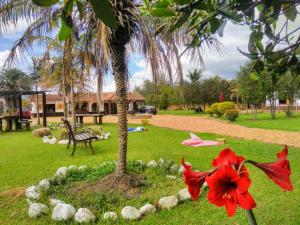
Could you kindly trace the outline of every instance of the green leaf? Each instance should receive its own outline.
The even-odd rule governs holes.
[[[111,5],[110,5],[108,0],[89,0],[96,15],[99,19],[103,21],[103,23],[113,29],[117,28],[118,24],[116,17]]]
[[[257,73],[253,72],[251,73],[250,74],[250,78],[255,81],[259,80],[258,79]]]
[[[162,0],[158,1],[156,4],[155,3],[153,7],[162,8],[166,8],[170,5],[170,1],[168,0]]]
[[[175,12],[172,10],[164,8],[154,8],[150,10],[150,14],[153,16],[158,17],[170,17],[175,15]]]
[[[285,10],[284,14],[289,20],[294,21],[295,21],[295,20],[297,16],[297,10],[295,6],[292,6],[288,5],[286,10]]]
[[[221,25],[220,20],[219,20],[216,18],[212,18],[210,21],[211,33],[213,33],[213,34],[219,29],[220,25]]]
[[[295,50],[296,55],[300,55],[300,47],[297,47],[296,52]]]
[[[59,2],[59,0],[32,0],[33,3],[39,6],[44,7],[49,7]]]
[[[179,5],[183,5],[188,4],[192,2],[191,0],[174,0],[172,1]]]
[[[66,24],[64,19],[61,19],[61,24],[60,33],[59,31],[58,37],[59,41],[63,41],[67,39],[69,37],[70,37],[72,31],[72,27],[71,27]]]
[[[240,19],[239,15],[232,11],[218,10],[219,13],[225,17],[226,17],[236,22],[240,22],[241,21],[241,17]]]

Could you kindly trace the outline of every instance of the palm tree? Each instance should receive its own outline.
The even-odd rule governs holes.
[[[168,71],[169,80],[172,80],[169,58],[171,53],[175,53],[177,62],[180,60],[179,50],[175,48],[167,54],[166,49],[167,45],[161,46],[163,42],[159,42],[154,29],[150,25],[148,18],[145,16],[141,16],[140,7],[141,1],[135,0],[111,0],[110,3],[115,13],[117,20],[116,28],[112,29],[105,26],[95,15],[88,1],[84,9],[85,14],[81,24],[77,26],[79,19],[78,13],[73,13],[74,31],[70,38],[65,41],[64,52],[64,71],[68,74],[72,74],[71,66],[74,59],[70,50],[79,35],[79,40],[83,40],[83,43],[92,43],[86,48],[91,54],[82,54],[88,56],[83,58],[88,59],[95,67],[98,74],[99,85],[107,69],[106,65],[111,64],[116,87],[118,118],[119,150],[119,154],[117,168],[117,175],[124,175],[126,171],[127,137],[127,88],[128,84],[127,51],[129,48],[143,54],[151,66],[154,81],[158,81],[158,78],[163,75],[164,71]],[[51,31],[60,19],[61,11],[61,7],[50,7],[43,10],[31,5],[25,0],[7,0],[4,3],[0,3],[0,17],[1,15],[1,9],[9,8],[10,13],[3,13],[6,17],[5,21],[0,26],[0,33],[7,25],[7,21],[16,20],[21,16],[28,17],[34,20],[21,39],[16,44],[10,55],[12,59],[16,54],[16,49],[25,50],[27,45],[31,45],[34,40],[33,36],[41,36],[41,34],[46,34],[50,35]],[[20,6],[25,3],[31,11],[30,15]],[[11,4],[18,4],[19,8],[13,8]],[[183,82],[183,74],[180,75],[181,83]],[[180,64],[177,70],[182,71]],[[98,47],[94,47],[94,43],[98,43]],[[82,71],[88,70],[88,68],[84,68]],[[100,87],[98,91],[100,94]]]
[[[30,76],[33,81],[35,87],[35,91],[38,91],[38,84],[40,79],[40,75],[39,71],[40,61],[36,58],[32,57],[32,66],[30,68]],[[37,93],[36,100],[36,106],[37,120],[37,124],[40,125],[40,121],[39,106],[39,100],[38,95]]]

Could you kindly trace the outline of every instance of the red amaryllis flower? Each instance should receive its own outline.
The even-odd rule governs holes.
[[[237,156],[236,153],[229,148],[226,148],[220,152],[217,158],[216,158],[212,161],[212,165],[215,167],[230,166],[232,166],[236,169],[234,170],[239,170],[240,168],[239,174],[239,175],[244,176],[249,176],[249,175],[245,166],[241,166],[243,167],[239,168],[241,164],[245,159],[245,158],[241,156]]]
[[[182,159],[182,165],[184,168],[184,181],[187,186],[188,186],[188,190],[191,196],[192,200],[197,200],[201,190],[201,188],[204,182],[206,177],[210,172],[200,172],[192,171],[191,169],[191,165],[186,165],[184,159]]]
[[[264,171],[267,176],[276,184],[278,185],[284,190],[292,191],[293,187],[290,178],[291,172],[290,167],[289,160],[286,159],[288,154],[288,149],[286,145],[282,151],[282,152],[276,154],[277,158],[277,161],[270,163],[261,163],[252,161],[248,161],[252,164]]]
[[[208,197],[208,201],[220,207],[225,205],[226,210],[229,217],[234,216],[237,206],[238,205],[243,208],[247,210],[253,209],[256,205],[254,200],[248,191],[251,184],[251,182],[249,178],[245,176],[241,177],[231,166],[226,165],[226,166],[221,167],[217,170],[210,176],[206,177],[206,181],[209,187]]]

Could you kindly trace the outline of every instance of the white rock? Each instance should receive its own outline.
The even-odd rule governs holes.
[[[28,199],[35,200],[39,199],[40,195],[39,191],[37,186],[31,185],[33,186],[28,187],[25,192],[25,195]]]
[[[49,140],[49,144],[55,144],[57,141],[57,139],[55,138],[53,138]]]
[[[81,165],[83,166],[79,166],[78,169],[81,170],[86,170],[87,168],[87,166],[85,165]]]
[[[164,164],[165,162],[165,160],[161,158],[161,160],[160,158],[158,163],[161,168]]]
[[[57,221],[69,220],[73,219],[76,213],[76,209],[72,205],[63,203],[58,203],[54,208],[52,212],[52,220]]]
[[[74,165],[70,165],[68,168],[68,171],[73,171],[78,170],[78,167]]]
[[[68,168],[66,167],[62,167],[57,170],[55,176],[56,174],[56,177],[64,179],[67,177],[67,172]]]
[[[118,217],[116,213],[114,212],[105,212],[103,215],[103,219],[106,220],[110,220],[108,219],[112,220],[116,220]]]
[[[44,136],[43,139],[43,143],[45,144],[49,144],[50,140],[48,137],[49,136]]]
[[[139,211],[142,215],[146,215],[148,214],[155,213],[156,211],[155,205],[154,207],[152,204],[146,204],[140,208]]]
[[[160,199],[158,203],[160,207],[160,208],[165,209],[170,209],[176,207],[178,204],[178,198],[175,196],[166,196],[168,197],[164,197]]]
[[[171,173],[176,173],[178,170],[179,169],[177,164],[175,164],[171,166],[169,170],[170,170]]]
[[[79,208],[75,215],[75,221],[76,221],[80,223],[87,223],[94,222],[96,218],[95,216],[89,209],[85,208]]]
[[[176,176],[170,175],[166,175],[167,180],[168,179],[175,180],[176,178]]]
[[[146,165],[146,163],[142,160],[136,160],[135,163],[142,166]]]
[[[64,201],[57,199],[49,199],[50,206],[54,207],[55,206],[60,203],[66,203]]]
[[[190,200],[191,198],[191,196],[188,190],[188,188],[183,188],[185,189],[180,190],[179,195],[179,197],[181,201]]]
[[[137,220],[141,218],[141,212],[140,214],[139,210],[134,207],[130,206],[126,206],[122,209],[121,213],[121,215],[124,219],[133,220]]]
[[[154,160],[152,160],[147,163],[147,167],[152,168],[154,168],[158,166],[157,162]]]
[[[34,203],[30,205],[28,212],[29,217],[31,218],[35,218],[41,216],[43,214],[44,214],[48,213],[48,209],[49,210],[47,206],[43,204],[38,203]]]
[[[40,181],[38,186],[39,190],[44,190],[45,191],[49,190],[50,186],[50,183],[48,179],[44,179]]]
[[[66,139],[67,140],[62,140],[58,141],[58,144],[64,144],[62,145],[68,144],[69,141]]]

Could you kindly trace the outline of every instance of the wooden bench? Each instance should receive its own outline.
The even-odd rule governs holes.
[[[67,148],[68,150],[72,141],[73,143],[73,150],[71,154],[71,156],[73,156],[76,150],[76,145],[80,143],[83,143],[87,148],[87,144],[88,144],[92,152],[92,154],[95,154],[91,143],[93,140],[97,140],[98,138],[95,136],[93,136],[86,132],[75,133],[72,128],[68,120],[67,120],[63,118],[62,120],[67,130],[68,134],[68,143]]]

